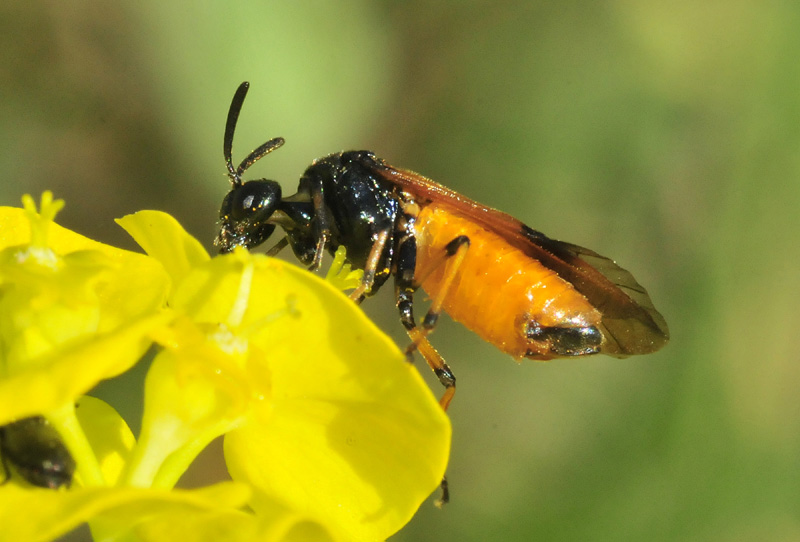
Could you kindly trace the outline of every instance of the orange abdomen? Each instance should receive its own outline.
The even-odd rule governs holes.
[[[416,219],[417,255],[415,274],[423,289],[434,299],[440,293],[448,264],[444,247],[457,236],[464,235],[470,239],[470,246],[447,294],[443,300],[442,307],[451,317],[503,351],[517,358],[550,359],[554,354],[526,336],[527,324],[532,321],[547,327],[573,327],[596,326],[601,322],[601,314],[568,282],[562,279],[554,272],[512,246],[500,236],[487,230],[440,204],[430,203],[422,208]]]

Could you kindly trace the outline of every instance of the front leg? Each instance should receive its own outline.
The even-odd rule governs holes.
[[[327,208],[324,203],[324,193],[322,181],[313,182],[311,189],[311,196],[314,212],[317,241],[313,260],[309,267],[309,271],[316,271],[319,269],[324,252],[331,235],[329,219]]]
[[[369,253],[364,269],[364,274],[358,287],[351,292],[350,298],[359,303],[363,300],[365,295],[371,291],[375,280],[383,253],[390,235],[390,230],[386,229],[378,233]]]

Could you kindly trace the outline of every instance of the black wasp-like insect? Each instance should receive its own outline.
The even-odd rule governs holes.
[[[284,144],[283,138],[274,138],[254,150],[234,169],[231,156],[234,131],[249,85],[245,82],[238,87],[228,112],[223,150],[232,187],[220,209],[220,230],[215,242],[223,254],[239,246],[252,249],[266,241],[279,225],[286,235],[267,253],[274,256],[288,244],[298,259],[312,270],[318,269],[323,253],[344,246],[350,264],[365,271],[362,282],[350,295],[358,302],[375,292],[393,275],[399,316],[412,341],[406,352],[408,356],[418,349],[446,389],[439,403],[446,410],[456,390],[452,371],[428,340],[442,310],[515,359],[545,360],[602,353],[617,357],[655,352],[668,342],[668,326],[642,286],[612,260],[580,246],[551,239],[509,215],[484,206],[414,172],[393,167],[368,151],[352,151],[333,154],[314,161],[301,176],[296,194],[284,197],[277,181],[262,179],[243,182],[242,175],[253,163]],[[413,295],[420,286],[431,296],[431,306],[419,327],[413,316]],[[447,501],[447,486],[444,480],[442,502]]]

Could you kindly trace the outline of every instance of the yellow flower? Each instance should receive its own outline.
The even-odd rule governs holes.
[[[0,425],[13,419],[49,411],[72,401],[102,380],[123,373],[138,360],[149,344],[146,335],[155,324],[166,293],[167,277],[158,263],[142,255],[98,243],[58,226],[51,221],[64,201],[52,201],[52,195],[47,191],[42,198],[42,215],[37,214],[30,196],[24,199],[26,209],[0,208],[0,369]],[[30,230],[23,229],[26,223],[30,223]]]
[[[54,201],[47,191],[42,197],[40,214],[29,196],[23,199],[24,209],[0,208],[0,379],[0,425],[33,415],[44,415],[55,427],[75,455],[87,452],[88,447],[74,413],[75,401],[100,381],[123,373],[136,363],[151,343],[150,333],[166,319],[161,310],[166,292],[167,276],[157,262],[145,256],[98,243],[63,228],[52,222],[64,201]],[[102,476],[90,453],[87,459],[78,463],[78,478],[86,485],[102,484]]]
[[[0,317],[0,425],[23,416],[44,414],[59,429],[78,466],[78,482],[68,491],[52,491],[9,484],[0,487],[0,519],[5,537],[30,540],[51,539],[86,521],[98,538],[226,540],[380,540],[399,530],[440,482],[449,453],[450,425],[434,397],[394,344],[374,326],[350,300],[328,282],[282,261],[240,251],[213,258],[168,215],[149,210],[118,220],[149,255],[137,255],[96,243],[52,224],[52,202],[43,197],[42,214],[0,208],[0,248],[7,247],[0,255],[0,305],[8,312]],[[91,397],[80,398],[76,417],[73,402],[99,380],[124,372],[142,355],[152,339],[160,346],[145,380],[142,428],[138,441],[112,407]],[[194,490],[172,489],[197,454],[214,438],[225,436],[225,457],[233,480]],[[332,272],[338,287],[352,286],[359,276],[339,266]],[[34,225],[34,236],[25,236],[19,224],[27,216]],[[39,395],[57,393],[56,402]]]
[[[193,332],[183,328],[167,347],[176,380],[161,375],[147,384],[154,390],[164,385],[156,410],[172,409],[171,420],[181,419],[203,437],[203,444],[225,431],[225,455],[232,477],[253,486],[256,495],[250,505],[258,512],[278,502],[328,526],[344,540],[384,539],[404,525],[441,480],[449,451],[449,422],[414,367],[408,364],[392,341],[378,330],[348,298],[320,278],[278,260],[240,250],[206,261],[190,242],[171,232],[172,245],[158,245],[153,238],[179,227],[168,215],[146,211],[119,221],[151,255],[164,263],[175,279],[170,298],[172,307],[196,324]],[[142,435],[153,433],[163,436],[167,430],[148,429],[147,402]],[[186,412],[183,404],[206,404],[206,411],[195,407]],[[175,251],[174,246],[187,247],[186,255]],[[184,392],[178,391],[175,381],[181,381]],[[168,433],[181,434],[173,426]],[[189,364],[193,369],[178,369]]]

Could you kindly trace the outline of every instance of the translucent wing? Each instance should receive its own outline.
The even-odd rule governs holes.
[[[419,203],[434,201],[438,204],[449,207],[507,240],[511,245],[537,260],[574,286],[603,316],[601,330],[606,338],[601,351],[609,355],[620,357],[654,352],[664,346],[669,338],[668,327],[664,318],[654,307],[646,291],[629,272],[619,266],[612,260],[583,247],[551,239],[507,214],[482,205],[435,182],[411,171],[396,169],[384,164],[378,172],[389,182],[415,196]]]

